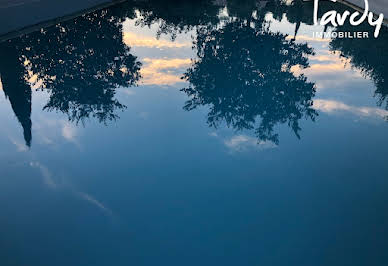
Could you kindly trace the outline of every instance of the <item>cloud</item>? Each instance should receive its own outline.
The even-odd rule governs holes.
[[[291,70],[293,73],[298,74],[304,73],[307,74],[318,75],[330,73],[334,73],[338,74],[338,71],[342,71],[350,69],[347,65],[347,61],[339,57],[337,53],[322,53],[322,52],[315,55],[310,56],[309,59],[312,62],[316,61],[318,63],[313,63],[307,68],[303,69],[298,65],[292,67]]]
[[[186,58],[182,59],[177,58],[169,59],[156,59],[146,58],[143,60],[145,64],[141,71],[143,77],[142,84],[147,85],[172,85],[177,83],[182,82],[181,77],[182,73],[191,65],[191,59]]]
[[[148,63],[150,67],[152,66],[153,68],[162,69],[169,69],[185,67],[189,66],[191,63],[191,59],[187,58],[182,59],[178,58],[164,59],[160,59],[144,58],[144,62]]]
[[[56,188],[57,186],[56,182],[54,181],[51,173],[48,169],[48,168],[38,162],[31,162],[30,165],[31,167],[36,168],[39,170],[42,176],[44,184],[51,188]]]
[[[358,116],[365,117],[373,117],[371,116],[387,119],[388,117],[388,111],[379,108],[367,107],[361,107],[348,105],[342,102],[333,100],[316,99],[313,104],[313,108],[320,111],[327,113],[343,112],[347,112]]]
[[[24,152],[28,151],[28,147],[26,146],[24,142],[20,142],[20,141],[15,139],[12,137],[9,138],[13,145],[14,144],[16,146],[18,151],[20,152]]]
[[[331,41],[331,39],[326,38],[312,37],[304,35],[297,35],[295,40],[297,41],[310,42],[323,42],[327,43]],[[290,35],[285,38],[288,40],[295,39],[293,38],[295,37]]]
[[[323,74],[329,72],[335,72],[342,71],[346,68],[345,67],[343,62],[337,62],[339,63],[325,64],[310,64],[312,65],[308,68],[309,72],[318,72],[321,74]]]
[[[70,142],[74,142],[77,135],[77,130],[73,125],[68,122],[64,122],[62,129],[62,136],[67,140]]]
[[[59,139],[63,138],[65,141],[70,142],[75,145],[79,148],[81,148],[81,146],[77,139],[79,135],[79,128],[75,125],[68,121],[64,119],[56,119],[48,118],[44,116],[36,117],[33,125],[33,129],[35,138],[35,142],[43,144],[52,145],[57,143]]]
[[[365,79],[360,71],[356,69],[352,69],[350,65],[348,60],[339,57],[338,53],[335,52],[331,53],[327,52],[327,53],[320,52],[319,54],[309,57],[310,62],[312,62],[308,68],[302,68],[298,65],[292,67],[291,71],[294,75],[298,75],[303,74],[308,77],[308,80],[315,83],[318,90],[319,91],[330,89],[336,89],[340,88],[341,90],[349,88],[349,82],[361,82],[365,81]]]
[[[191,48],[193,43],[189,42],[185,42],[171,41],[160,39],[144,36],[140,35],[130,32],[125,32],[123,36],[124,43],[129,46],[134,47],[160,48]]]
[[[261,150],[270,149],[276,148],[278,146],[272,142],[268,141],[261,141],[249,136],[243,135],[236,135],[238,136],[233,136],[233,137],[224,141],[225,146],[232,150],[233,151],[239,152],[244,151],[250,148]]]
[[[52,189],[65,188],[69,189],[72,193],[103,211],[106,215],[111,217],[113,216],[113,212],[103,204],[92,196],[91,195],[81,191],[76,190],[74,187],[68,184],[66,186],[64,183],[60,183],[56,182],[53,175],[46,166],[45,166],[38,162],[32,162],[31,161],[30,166],[39,170],[41,174],[43,181],[43,183],[47,186]]]
[[[125,88],[121,90],[120,91],[127,95],[131,96],[136,94],[137,93],[133,90],[126,88]]]
[[[76,194],[83,199],[88,202],[97,207],[104,212],[109,216],[113,216],[113,215],[112,211],[96,199],[90,195],[86,193],[82,192],[79,192],[75,191]]]

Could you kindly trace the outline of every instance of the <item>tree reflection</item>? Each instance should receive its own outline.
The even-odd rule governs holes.
[[[186,33],[195,28],[195,26],[217,24],[219,21],[218,14],[223,3],[217,4],[217,1],[199,0],[187,0],[183,1],[177,0],[170,0],[166,1],[160,0],[144,0],[136,3],[136,6],[140,13],[140,16],[137,21],[137,25],[143,26],[160,25],[157,34],[158,38],[162,34],[168,34],[174,40],[179,33]]]
[[[237,130],[254,129],[258,139],[265,141],[279,142],[279,137],[273,128],[278,124],[288,123],[299,139],[300,129],[299,120],[304,117],[314,120],[317,115],[316,111],[312,108],[312,99],[315,94],[315,85],[306,81],[304,75],[296,76],[292,73],[291,68],[297,66],[304,68],[308,67],[308,61],[307,56],[314,53],[306,44],[297,44],[282,34],[270,32],[263,18],[252,16],[247,19],[232,18],[225,26],[218,28],[203,27],[198,30],[196,46],[198,58],[193,65],[187,72],[184,77],[191,85],[183,90],[190,98],[186,103],[184,109],[191,110],[205,105],[210,107],[207,121],[210,127],[216,127],[224,121],[228,126]]]
[[[182,90],[190,97],[184,108],[189,111],[204,105],[209,106],[208,122],[209,126],[216,127],[223,122],[237,130],[250,129],[255,129],[257,137],[261,140],[267,140],[279,143],[279,137],[273,128],[278,124],[287,123],[299,138],[300,129],[299,120],[304,117],[314,120],[317,115],[316,111],[312,108],[312,99],[316,93],[314,84],[307,82],[303,75],[295,76],[290,69],[295,65],[304,68],[308,66],[307,56],[314,53],[306,44],[297,44],[282,34],[270,32],[264,17],[270,12],[277,18],[281,19],[287,8],[292,8],[294,13],[299,12],[301,6],[294,4],[291,7],[283,0],[269,1],[246,0],[240,1],[234,0],[206,2],[181,1],[172,1],[164,2],[147,0],[149,6],[141,9],[142,17],[137,24],[149,26],[157,22],[160,26],[157,34],[169,34],[174,40],[177,33],[195,30],[194,43],[198,58],[184,76],[190,85]],[[228,16],[219,15],[222,8],[226,8]],[[199,7],[202,15],[196,16]],[[299,18],[297,13],[294,18]]]
[[[121,86],[130,86],[135,85],[139,78],[140,63],[130,52],[130,48],[122,42],[122,21],[128,14],[121,16],[112,13],[112,9],[107,9],[80,17],[70,22],[57,25],[46,30],[23,37],[23,55],[28,62],[27,68],[37,75],[39,81],[43,82],[43,89],[50,93],[50,99],[44,108],[50,111],[55,110],[66,113],[71,121],[79,122],[91,117],[96,117],[101,123],[118,118],[115,110],[125,108],[114,96],[116,87]]]
[[[388,28],[385,24],[381,29],[380,34],[378,38],[374,38],[374,27],[370,26],[366,21],[360,25],[355,26],[346,21],[344,25],[335,27],[327,26],[325,30],[329,27],[335,32],[368,32],[370,37],[362,39],[348,38],[333,38],[330,42],[330,49],[333,51],[339,51],[341,57],[348,59],[351,65],[361,71],[364,77],[372,79],[376,87],[375,94],[378,106],[384,106],[388,111],[388,87],[385,80],[388,75],[388,53],[386,47],[388,40]],[[288,4],[278,5],[275,0],[267,5],[274,15],[275,19],[280,20],[285,16],[290,23],[295,23],[296,27],[295,34],[296,35],[301,24],[314,25],[312,16],[314,5],[313,1],[301,2],[303,1],[293,1]],[[324,13],[330,10],[335,10],[341,14],[346,11],[355,12],[349,7],[340,3],[334,3],[330,1],[320,2],[318,13],[318,17],[322,17]]]
[[[186,102],[185,109],[190,110],[203,105],[209,105],[208,123],[215,128],[224,122],[237,130],[254,129],[259,139],[279,143],[279,137],[274,129],[276,125],[287,123],[299,138],[300,130],[299,121],[304,117],[314,120],[317,114],[312,108],[312,99],[315,94],[315,86],[302,75],[297,76],[293,74],[292,67],[308,67],[307,56],[314,53],[306,44],[298,44],[283,34],[270,32],[265,17],[270,11],[275,17],[281,17],[284,11],[285,2],[280,0],[275,2],[249,0],[239,1],[168,1],[148,0],[136,2],[136,8],[139,12],[138,24],[149,26],[157,22],[159,26],[158,34],[167,33],[174,39],[177,33],[196,29],[194,47],[197,51],[198,58],[183,77],[190,83],[183,91],[191,98]],[[123,43],[122,22],[127,18],[135,18],[135,7],[130,2],[125,4],[95,12],[10,41],[0,49],[6,54],[0,64],[0,68],[5,93],[9,98],[16,115],[25,130],[26,144],[31,142],[31,93],[27,79],[35,80],[36,86],[49,93],[49,100],[43,109],[65,113],[71,122],[83,122],[89,118],[94,118],[103,123],[117,118],[117,112],[125,107],[115,97],[117,86],[135,86],[140,78],[140,69],[141,65],[131,53],[130,48]],[[227,8],[229,16],[223,17],[219,15],[223,7]],[[298,11],[300,7],[296,6],[291,10]]]
[[[30,146],[32,138],[31,129],[32,125],[31,120],[31,87],[26,83],[25,78],[27,74],[23,65],[19,60],[19,54],[17,50],[13,45],[12,42],[5,42],[0,45],[0,75],[4,93],[10,102],[13,110],[17,118],[23,129],[24,138],[27,146]]]
[[[361,71],[364,76],[372,79],[376,86],[375,95],[378,100],[377,102],[379,106],[383,106],[383,104],[388,111],[388,84],[385,82],[388,77],[388,53],[387,49],[388,37],[388,28],[384,25],[381,29],[380,34],[378,38],[352,39],[354,38],[335,38],[330,43],[330,49],[340,51],[341,55],[340,56],[350,60],[350,64]],[[363,24],[355,28],[353,25],[345,25],[336,30],[339,31],[351,32],[356,31],[369,32],[369,36],[373,36],[374,29],[369,25]]]
[[[117,111],[126,107],[115,98],[116,88],[120,86],[135,86],[140,78],[140,63],[130,52],[130,48],[123,42],[122,31],[122,22],[128,17],[134,16],[134,9],[128,3],[125,8],[120,6],[99,11],[79,17],[73,20],[50,27],[0,44],[1,55],[0,70],[4,91],[10,100],[13,109],[24,130],[24,134],[27,145],[31,143],[31,89],[27,79],[33,80],[38,84],[34,85],[49,93],[49,99],[44,109],[50,111],[58,111],[66,114],[71,122],[84,122],[89,118],[95,118],[100,122],[105,123],[118,118]]]

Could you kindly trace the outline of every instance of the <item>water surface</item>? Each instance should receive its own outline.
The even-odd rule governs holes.
[[[0,85],[3,95],[0,99],[0,265],[315,265],[387,265],[388,195],[387,95],[388,29],[384,27],[378,39],[315,39],[311,33],[325,29],[312,23],[312,3],[269,1],[168,1],[141,1],[126,3],[86,15],[0,44]],[[353,31],[353,27],[346,25],[329,31]],[[361,25],[357,30],[374,31],[368,25]]]

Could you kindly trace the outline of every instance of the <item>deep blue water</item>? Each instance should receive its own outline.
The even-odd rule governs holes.
[[[312,4],[298,2],[282,4],[277,1],[230,1],[217,3],[208,1],[144,1],[136,3],[125,3],[0,43],[0,71],[2,95],[0,102],[0,265],[38,266],[67,265],[170,265],[331,265],[388,265],[388,152],[387,95],[388,29],[384,26],[378,39],[315,39],[311,34],[324,28],[312,25]],[[329,31],[351,31],[353,26],[346,25]],[[372,30],[369,26],[361,25],[357,30]]]

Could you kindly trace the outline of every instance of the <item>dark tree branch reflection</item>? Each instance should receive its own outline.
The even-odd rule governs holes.
[[[205,0],[187,0],[183,1],[179,0],[171,0],[167,1],[159,0],[144,0],[135,4],[140,13],[140,16],[137,21],[136,24],[143,27],[145,26],[149,27],[152,25],[158,24],[159,28],[157,32],[158,37],[163,34],[169,34],[172,40],[176,39],[177,34],[189,32],[199,25],[213,25],[219,22],[218,14],[220,10],[220,6],[211,1]]]
[[[5,42],[0,45],[0,75],[4,93],[10,102],[14,113],[23,129],[23,133],[26,145],[30,148],[32,137],[31,130],[32,126],[31,117],[31,88],[25,81],[27,74],[23,64],[20,63],[19,58],[19,54],[17,50],[13,45],[12,42]]]
[[[29,146],[31,141],[31,86],[28,79],[34,76],[38,87],[49,94],[49,99],[44,109],[48,111],[56,111],[66,114],[69,120],[76,123],[80,122],[84,123],[88,118],[96,118],[101,124],[118,118],[117,111],[126,108],[115,97],[117,87],[124,86],[135,86],[140,78],[141,63],[131,53],[130,48],[123,42],[122,29],[122,23],[126,18],[135,16],[134,7],[129,3],[87,14],[70,21],[59,24],[0,44],[1,55],[0,70],[4,92],[9,99],[16,116],[23,127],[26,144]]]
[[[193,65],[187,72],[184,77],[191,85],[183,90],[190,98],[183,109],[192,110],[203,105],[210,106],[207,123],[212,127],[217,127],[223,122],[237,130],[254,129],[259,140],[268,140],[278,144],[280,138],[273,128],[278,124],[288,123],[299,139],[301,129],[299,125],[299,120],[304,117],[314,120],[317,115],[316,111],[312,108],[312,99],[315,94],[315,85],[306,81],[306,77],[302,75],[296,76],[292,73],[291,68],[297,66],[304,68],[308,67],[308,61],[307,56],[314,53],[306,44],[299,44],[287,39],[285,35],[271,32],[263,19],[252,16],[248,19],[234,18],[223,27],[215,28],[203,27],[198,30],[196,46],[198,58]]]
[[[374,83],[376,87],[375,93],[375,97],[377,97],[377,104],[380,106],[384,106],[388,111],[388,85],[386,81],[388,77],[388,52],[387,48],[388,38],[388,28],[384,25],[381,29],[380,34],[378,38],[355,39],[349,38],[335,38],[330,43],[330,48],[333,50],[340,51],[342,57],[349,59],[352,66],[360,70],[364,76],[371,79]],[[371,26],[364,23],[357,27],[347,24],[336,30],[350,32],[356,31],[369,32],[369,36],[373,36],[374,29]]]
[[[24,37],[22,41],[24,45],[23,55],[28,62],[27,68],[37,75],[39,80],[43,82],[43,89],[50,93],[50,98],[44,109],[51,111],[56,110],[67,114],[71,121],[79,122],[91,117],[95,117],[101,122],[117,119],[115,111],[126,107],[114,98],[115,90],[118,86],[134,86],[140,77],[139,71],[141,65],[130,52],[130,48],[123,43],[122,36],[122,22],[125,17],[121,17],[106,10],[102,10],[76,19],[68,23],[61,24]]]
[[[308,67],[307,56],[314,53],[306,44],[297,44],[280,33],[274,33],[270,31],[264,17],[271,12],[275,18],[281,19],[286,10],[291,8],[297,20],[300,16],[300,5],[295,4],[289,5],[284,1],[262,1],[250,0],[238,1],[234,0],[222,1],[216,1],[211,5],[202,1],[193,5],[193,1],[186,1],[174,4],[178,1],[168,1],[167,6],[156,0],[148,0],[141,10],[142,18],[137,22],[142,26],[149,26],[157,22],[160,26],[157,34],[169,34],[173,40],[178,33],[196,30],[194,38],[194,47],[197,51],[198,57],[183,78],[191,84],[182,90],[191,98],[186,102],[185,109],[192,110],[200,106],[209,106],[208,123],[210,127],[217,127],[224,122],[229,126],[237,130],[255,130],[258,140],[268,140],[278,144],[280,138],[274,129],[277,124],[288,124],[299,139],[301,130],[299,122],[303,117],[314,120],[318,113],[312,108],[312,99],[315,94],[315,85],[308,82],[303,75],[295,76],[290,69],[294,66]],[[227,11],[228,17],[219,16],[224,7]],[[196,16],[199,6],[203,12],[201,16]]]

